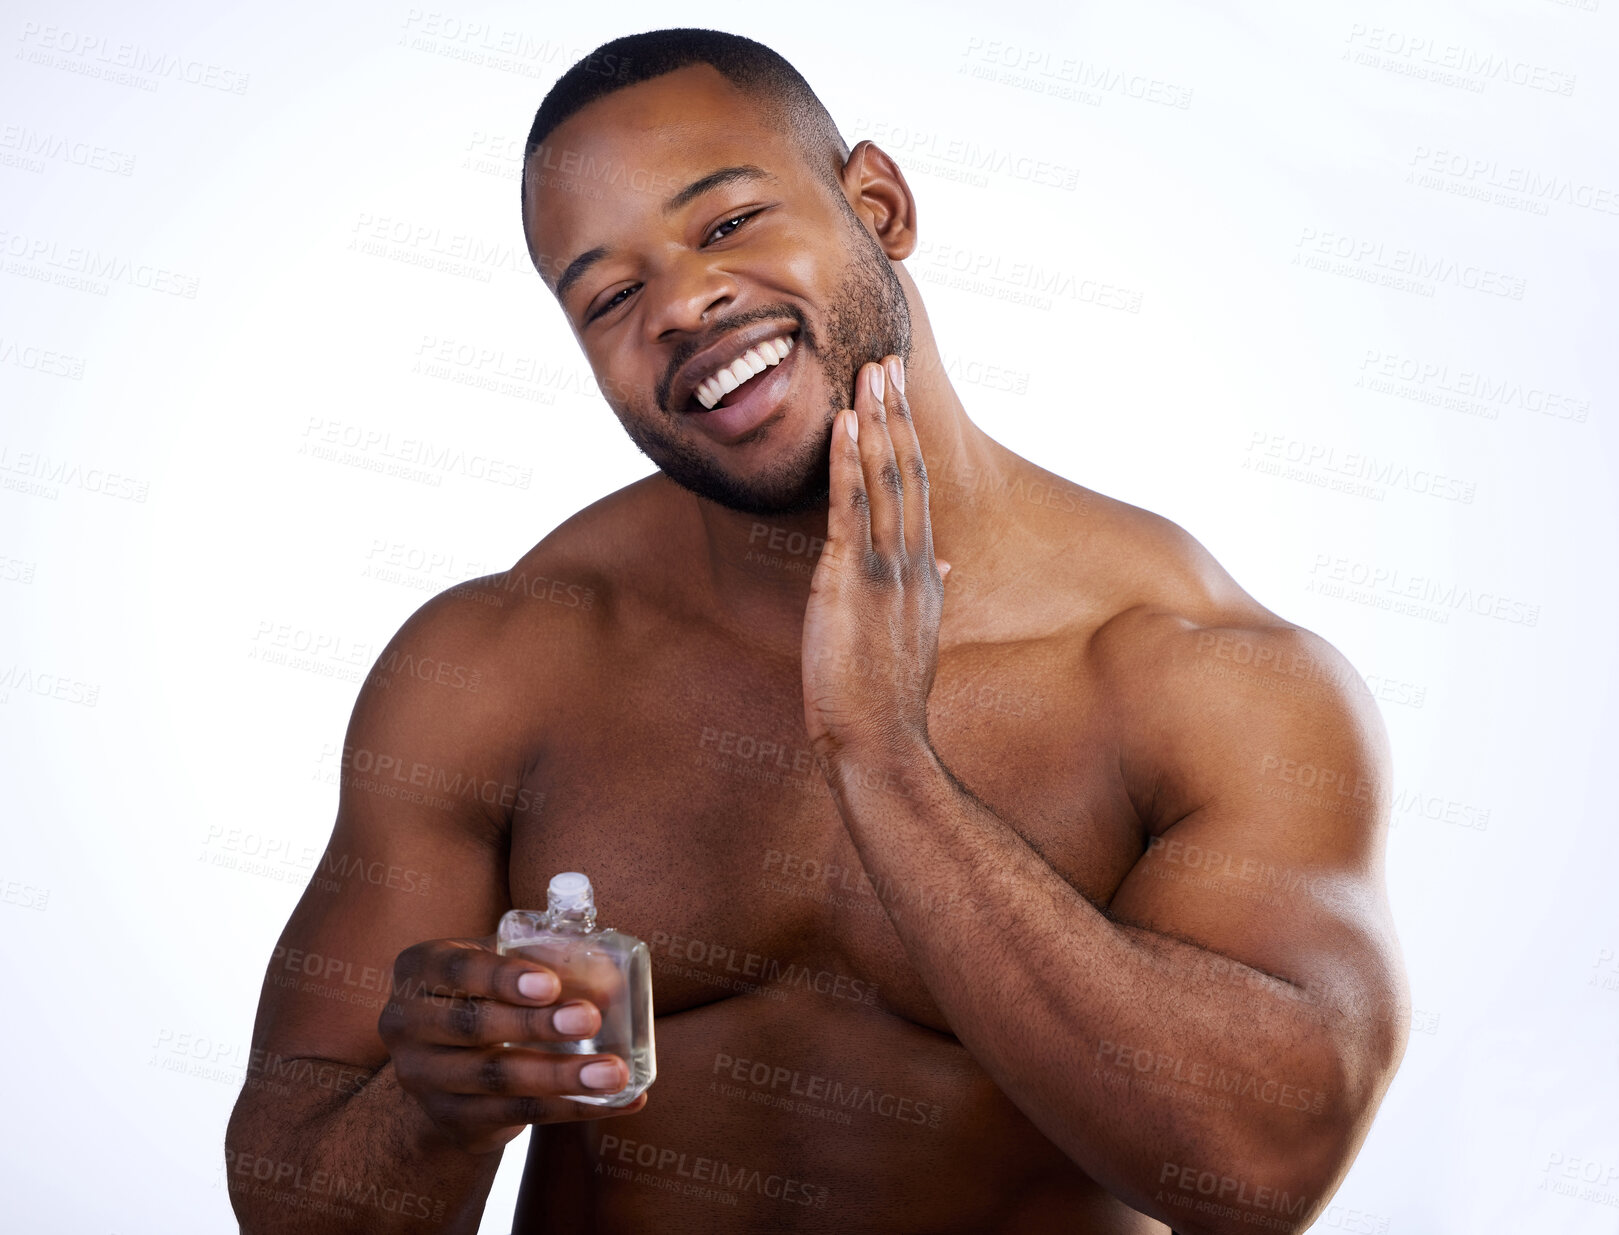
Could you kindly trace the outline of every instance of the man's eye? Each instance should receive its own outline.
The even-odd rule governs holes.
[[[721,233],[723,229],[732,229],[724,232],[722,238],[731,234],[744,222],[759,212],[755,211],[732,217],[716,227],[710,234],[710,240]]]
[[[760,212],[756,210],[734,216],[717,226],[709,235],[710,241],[716,237],[723,238],[732,234],[744,222]],[[588,317],[587,321],[592,322],[616,308],[622,302],[621,298],[634,291],[639,285],[632,285],[622,289]]]
[[[593,321],[602,316],[623,302],[619,299],[634,290],[635,284],[622,289],[601,306],[598,310],[591,314],[589,320]]]

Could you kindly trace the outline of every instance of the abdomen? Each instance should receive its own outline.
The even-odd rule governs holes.
[[[1162,1235],[1168,1228],[1113,1199],[1032,1126],[957,1041],[859,1001],[800,988],[778,988],[728,998],[656,1020],[658,1075],[645,1109],[633,1116],[535,1127],[512,1235],[565,1233],[825,1231],[886,1233],[1085,1232],[1097,1235]]]

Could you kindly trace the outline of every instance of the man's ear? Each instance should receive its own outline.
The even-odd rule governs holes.
[[[869,140],[862,140],[852,150],[843,168],[841,179],[852,209],[874,235],[880,246],[891,260],[903,260],[914,252],[917,244],[915,200],[898,166],[890,156]]]

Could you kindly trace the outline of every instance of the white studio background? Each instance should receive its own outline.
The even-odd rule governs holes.
[[[1227,4],[930,3],[725,9],[693,4],[264,5],[4,2],[0,14],[0,729],[8,774],[0,912],[9,996],[0,1177],[13,1231],[209,1233],[231,1228],[221,1149],[269,949],[309,876],[335,813],[337,753],[360,677],[401,622],[436,589],[505,566],[576,509],[650,471],[607,408],[521,243],[516,184],[522,140],[543,92],[574,59],[611,36],[668,25],[720,25],[775,46],[820,92],[850,142],[870,136],[898,159],[919,199],[922,249],[909,260],[968,411],[997,439],[1069,479],[1165,514],[1193,532],[1258,600],[1342,648],[1380,699],[1397,758],[1389,875],[1417,1010],[1408,1054],[1367,1142],[1317,1232],[1619,1232],[1619,950],[1614,813],[1615,284],[1619,279],[1619,0]],[[483,1230],[507,1231],[526,1139],[509,1147]]]

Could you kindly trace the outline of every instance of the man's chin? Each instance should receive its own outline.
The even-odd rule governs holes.
[[[699,497],[738,513],[763,517],[799,514],[826,509],[830,486],[829,452],[832,432],[830,421],[822,434],[796,445],[788,458],[774,458],[741,471],[686,443],[658,443],[656,452],[642,448],[671,480]]]
[[[678,475],[665,469],[670,478],[699,497],[741,514],[763,517],[782,517],[826,509],[829,496],[829,470],[824,459],[821,466],[794,483],[787,484],[762,482],[758,477],[738,477],[719,471],[696,477]]]

